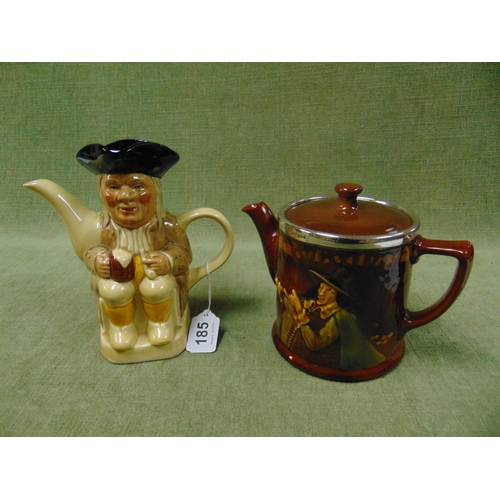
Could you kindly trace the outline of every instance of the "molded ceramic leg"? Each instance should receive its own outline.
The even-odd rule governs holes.
[[[140,334],[137,342],[134,347],[126,351],[117,351],[110,345],[108,333],[101,328],[101,351],[103,356],[109,361],[116,364],[124,364],[165,359],[177,356],[184,351],[187,343],[187,337],[189,328],[190,316],[189,310],[187,307],[180,325],[175,328],[173,333],[174,338],[171,342],[165,345],[157,346],[153,345],[148,338],[147,334]]]

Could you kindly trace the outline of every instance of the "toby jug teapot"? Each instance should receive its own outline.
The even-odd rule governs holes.
[[[100,332],[101,352],[106,359],[114,363],[131,363],[169,358],[180,354],[186,347],[190,318],[187,293],[195,283],[221,266],[230,256],[234,243],[234,235],[228,220],[218,211],[208,207],[191,210],[176,217],[163,208],[161,177],[179,161],[179,155],[166,146],[142,140],[124,139],[107,145],[91,144],[81,149],[77,155],[78,162],[98,177],[98,184],[103,207],[100,213],[90,210],[66,190],[51,181],[42,179],[26,183],[25,186],[44,196],[56,209],[64,221],[76,254],[91,271],[91,286],[96,295]],[[224,229],[225,237],[222,251],[206,265],[190,269],[192,254],[186,231],[189,224],[203,217],[213,219]]]

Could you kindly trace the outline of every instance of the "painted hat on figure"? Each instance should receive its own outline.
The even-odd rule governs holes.
[[[337,284],[339,281],[339,276],[333,277],[329,276],[328,278],[313,270],[307,270],[310,277],[316,285],[320,284],[322,282],[330,287],[347,298],[352,299],[350,295]],[[336,274],[341,274],[340,272]],[[342,269],[339,270],[342,271]]]
[[[79,163],[95,174],[122,174],[141,173],[153,177],[160,178],[179,161],[180,157],[176,152],[165,146],[155,143],[141,140],[129,139],[123,139],[104,146],[100,144],[90,144],[81,149],[76,156]]]

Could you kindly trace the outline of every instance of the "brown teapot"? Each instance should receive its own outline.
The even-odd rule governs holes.
[[[294,366],[310,374],[326,379],[342,381],[361,381],[378,377],[393,369],[402,358],[405,348],[404,337],[407,332],[435,320],[449,308],[461,293],[470,273],[474,251],[472,244],[467,241],[430,240],[418,235],[419,221],[417,216],[391,203],[359,196],[363,188],[359,184],[343,183],[336,186],[337,196],[305,199],[283,207],[277,219],[264,202],[243,207],[255,224],[261,238],[269,271],[276,285],[278,314],[272,330],[273,341],[280,354]],[[436,303],[420,311],[411,311],[406,307],[412,268],[423,254],[443,255],[457,258],[458,265],[449,289]]]

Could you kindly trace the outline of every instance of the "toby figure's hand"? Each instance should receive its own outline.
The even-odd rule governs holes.
[[[109,252],[103,252],[96,257],[94,266],[97,274],[100,278],[104,279],[108,279],[111,277]]]
[[[160,251],[154,251],[146,253],[143,263],[145,264],[158,275],[165,275],[171,272],[172,269],[170,261],[166,254]]]

